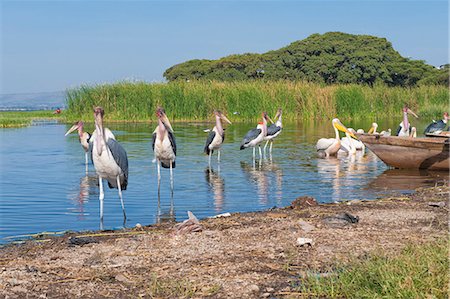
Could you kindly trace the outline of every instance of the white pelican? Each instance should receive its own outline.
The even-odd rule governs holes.
[[[409,137],[412,138],[416,138],[417,136],[417,131],[416,127],[411,127],[411,131]]]
[[[247,132],[241,143],[240,150],[242,150],[249,147],[253,147],[253,160],[255,160],[255,146],[260,144],[264,139],[264,138],[267,134],[267,123],[268,117],[266,112],[262,112],[262,121],[263,119],[261,126],[251,130]],[[260,158],[261,160],[262,156],[260,145],[259,147],[259,152]]]
[[[122,195],[122,190],[126,190],[128,182],[128,162],[127,153],[120,144],[116,141],[114,136],[108,128],[104,128],[103,123],[104,110],[100,107],[94,108],[95,126],[95,130],[92,136],[92,159],[96,172],[99,177],[99,185],[100,193],[99,197],[100,203],[100,214],[101,224],[103,221],[103,207],[104,193],[102,180],[106,179],[110,188],[117,188],[122,207],[124,218],[124,224],[126,220],[126,215]]]
[[[378,134],[377,130],[378,126],[379,125],[375,122],[373,122],[371,127],[367,133],[368,134]]]
[[[220,162],[220,148],[223,142],[225,137],[224,130],[222,124],[222,119],[231,124],[231,121],[220,111],[215,110],[214,113],[216,120],[216,124],[209,134],[204,148],[204,153],[209,155],[209,165],[211,165],[211,157],[214,150],[218,150],[218,162]]]
[[[403,109],[403,120],[399,125],[398,129],[397,130],[397,136],[409,136],[411,132],[411,126],[408,120],[408,113],[412,114],[414,117],[418,118],[418,116],[406,106]]]
[[[270,141],[269,153],[272,154],[273,139],[275,139],[281,133],[282,129],[282,110],[280,107],[275,115],[276,123],[270,125],[267,129],[267,134],[264,138],[266,141],[263,151],[265,155],[267,145]]]
[[[154,153],[157,166],[158,182],[158,190],[159,192],[161,174],[160,176],[160,165],[164,168],[170,168],[170,175],[171,189],[173,193],[173,170],[176,166],[175,162],[176,156],[176,143],[173,129],[168,118],[167,117],[163,108],[159,107],[156,111],[156,114],[158,118],[158,125],[154,131],[152,141],[152,146]]]
[[[339,150],[341,146],[341,141],[339,135],[339,131],[346,132],[351,136],[355,138],[356,140],[356,136],[351,132],[341,123],[339,119],[336,118],[332,120],[332,124],[335,132],[335,138],[323,138],[319,139],[316,145],[316,148],[320,155],[325,154],[326,157],[336,155]]]
[[[71,133],[76,130],[78,130],[79,140],[80,143],[85,152],[85,168],[86,174],[88,171],[88,162],[89,142],[91,135],[87,132],[83,131],[83,127],[84,125],[82,121],[78,121],[65,133],[65,137]]]
[[[348,133],[346,131],[346,137],[343,137],[341,140],[341,149],[342,149],[347,152],[353,153],[353,151],[352,146],[354,149],[356,153],[356,150],[364,151],[365,150],[365,146],[363,142],[359,140],[356,140],[350,137]],[[358,133],[352,128],[348,128],[348,131],[353,133],[354,134]]]
[[[382,136],[387,137],[391,136],[391,130],[390,128],[386,131],[381,131],[380,134]]]
[[[427,127],[424,132],[424,134],[431,133],[439,133],[444,130],[447,125],[449,117],[448,111],[443,114],[443,119],[438,121],[434,121],[430,124]]]

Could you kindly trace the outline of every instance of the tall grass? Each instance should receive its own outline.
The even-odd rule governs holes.
[[[372,87],[359,85],[334,85],[328,86],[305,82],[276,81],[230,82],[214,82],[194,81],[195,82],[148,83],[140,82],[136,83],[124,82],[112,84],[79,87],[67,91],[67,120],[92,119],[92,106],[103,106],[107,113],[106,117],[110,120],[142,121],[154,119],[154,112],[157,106],[163,106],[171,119],[182,120],[203,120],[211,118],[212,109],[220,109],[229,114],[237,112],[242,120],[254,120],[259,118],[261,111],[266,110],[271,116],[280,106],[284,111],[284,120],[311,119],[330,119],[336,117],[346,119],[372,117],[400,116],[403,105],[407,104],[422,116],[438,119],[448,107],[449,92],[447,88],[439,86],[424,86],[413,88],[393,88],[382,85],[376,85]]]
[[[394,257],[379,253],[362,260],[357,260],[349,265],[344,266],[329,276],[323,277],[309,276],[301,281],[301,285],[298,289],[301,293],[312,294],[319,298],[448,298],[449,267],[448,252],[449,241],[445,239],[423,245],[410,245]]]

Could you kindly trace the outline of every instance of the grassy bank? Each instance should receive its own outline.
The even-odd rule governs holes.
[[[62,120],[62,115],[53,114],[53,111],[6,111],[0,112],[0,128],[22,127],[30,125],[34,120]]]
[[[325,298],[445,298],[448,294],[448,283],[449,279],[448,272],[449,267],[448,256],[448,239],[422,245],[410,245],[397,255],[373,254],[364,259],[358,259],[349,264],[337,270],[329,276],[323,277],[312,276],[301,282],[300,292],[312,294],[316,297]]]
[[[253,120],[258,119],[261,111],[265,110],[273,115],[278,107],[284,108],[284,120],[311,119],[330,119],[337,116],[344,119],[400,115],[402,106],[406,103],[423,117],[438,118],[442,116],[442,112],[448,109],[448,88],[437,86],[424,86],[413,88],[392,88],[381,84],[373,87],[358,85],[336,85],[328,86],[310,83],[277,81],[259,82],[179,82],[150,84],[146,83],[131,83],[125,82],[105,85],[83,86],[67,91],[67,120],[72,121],[79,119],[92,119],[92,106],[103,106],[107,112],[106,117],[110,120],[145,121],[154,118],[155,108],[160,105],[164,107],[171,119],[182,120],[203,120],[211,118],[211,111],[216,108],[229,113],[238,112],[242,120]]]

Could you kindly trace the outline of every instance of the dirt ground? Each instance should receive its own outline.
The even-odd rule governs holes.
[[[176,230],[173,223],[137,228],[124,231],[83,233],[27,242],[20,245],[10,245],[0,248],[0,295],[6,298],[129,298],[181,297],[246,298],[282,297],[293,293],[298,278],[311,273],[325,272],[338,262],[348,261],[352,257],[361,257],[369,253],[382,251],[393,255],[407,244],[427,242],[448,235],[448,213],[449,187],[445,186],[417,190],[413,195],[370,201],[354,201],[336,204],[316,204],[312,198],[300,198],[290,207],[255,213],[233,214],[229,217],[202,220],[198,223]],[[298,238],[304,238],[305,245],[299,246]]]

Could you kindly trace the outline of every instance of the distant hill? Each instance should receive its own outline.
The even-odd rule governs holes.
[[[65,91],[58,91],[56,92],[25,93],[15,94],[0,94],[0,111],[15,110],[52,110],[56,108],[65,108]]]
[[[275,80],[285,79],[290,80],[304,80],[327,84],[346,83],[373,84],[377,82],[382,82],[391,86],[413,86],[422,82],[426,84],[449,84],[448,68],[439,70],[421,60],[412,60],[401,56],[386,39],[368,35],[356,35],[337,32],[329,32],[324,34],[314,34],[303,40],[297,41],[281,49],[261,54],[247,54],[232,55],[215,60],[191,60],[172,66],[164,72],[164,76],[168,81],[181,80],[215,80],[224,81],[243,80],[258,80],[262,79]]]

